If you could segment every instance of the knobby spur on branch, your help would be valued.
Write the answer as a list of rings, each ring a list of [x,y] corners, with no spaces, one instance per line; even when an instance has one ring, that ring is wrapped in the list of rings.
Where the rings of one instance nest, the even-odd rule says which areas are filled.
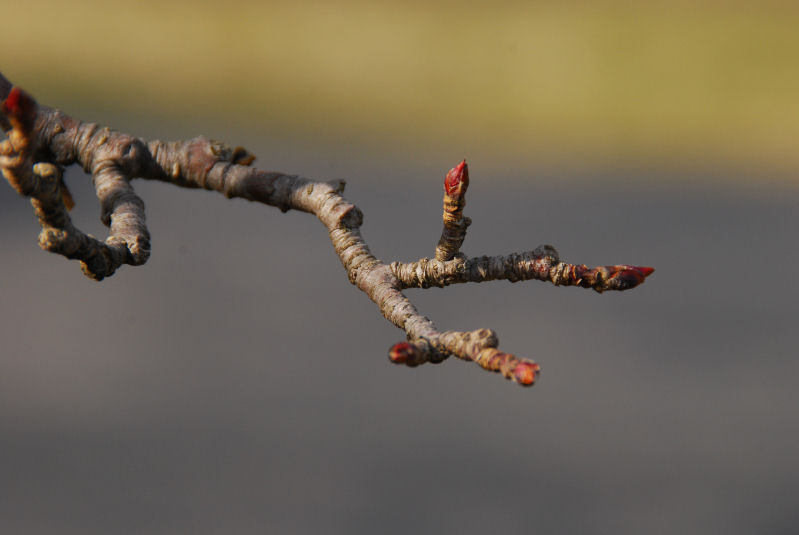
[[[131,187],[132,178],[154,179],[189,188],[202,188],[288,210],[293,209],[314,214],[327,229],[334,248],[352,282],[378,306],[383,316],[406,333],[407,340],[390,347],[389,358],[393,363],[415,366],[428,362],[438,363],[451,356],[470,361],[523,385],[533,385],[540,369],[537,363],[499,350],[497,334],[491,329],[439,332],[430,319],[420,314],[401,290],[408,288],[442,287],[457,283],[505,280],[513,282],[536,279],[559,285],[591,288],[599,292],[630,289],[642,283],[655,269],[628,265],[590,267],[561,262],[554,247],[544,244],[534,250],[502,256],[468,258],[459,251],[471,221],[462,214],[470,176],[465,160],[449,171],[444,179],[443,229],[433,257],[411,262],[384,262],[373,256],[361,235],[362,211],[343,197],[344,181],[325,182],[249,167],[255,158],[241,147],[235,148],[202,137],[174,142],[148,141],[75,119],[55,109],[38,105],[30,95],[13,85],[0,73],[0,123],[7,136],[0,144],[0,169],[16,192],[30,198],[40,225],[39,246],[79,262],[85,275],[98,281],[113,274],[122,264],[141,265],[150,257],[150,235],[145,224],[144,204]],[[86,234],[72,224],[69,213],[74,204],[62,178],[65,166],[79,164],[91,175],[101,207],[101,219],[110,230],[105,242]]]

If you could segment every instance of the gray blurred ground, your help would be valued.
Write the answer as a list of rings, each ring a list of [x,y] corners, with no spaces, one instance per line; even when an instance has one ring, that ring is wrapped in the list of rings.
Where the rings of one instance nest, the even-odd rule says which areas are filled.
[[[416,305],[443,329],[496,328],[504,350],[536,358],[544,368],[538,385],[526,390],[466,363],[453,361],[411,369],[390,365],[385,352],[402,335],[348,282],[319,222],[305,214],[289,213],[209,193],[138,181],[153,238],[153,256],[145,267],[123,269],[99,285],[81,276],[78,265],[36,248],[37,227],[28,203],[0,184],[0,534],[432,533],[787,534],[799,531],[799,357],[799,291],[795,281],[799,255],[799,187],[718,186],[711,176],[666,176],[620,182],[603,173],[558,184],[556,171],[497,170],[473,162],[467,214],[475,220],[463,250],[468,254],[501,254],[554,243],[565,260],[590,264],[635,263],[658,268],[645,285],[631,292],[604,295],[539,283],[495,283],[409,292]],[[264,166],[321,178],[347,177],[346,195],[366,212],[364,234],[378,257],[410,260],[431,254],[440,229],[441,178],[453,161],[413,165],[354,154],[321,154],[309,147],[271,148],[254,148]],[[67,179],[78,201],[75,218],[92,232],[103,235],[88,179],[75,171]]]

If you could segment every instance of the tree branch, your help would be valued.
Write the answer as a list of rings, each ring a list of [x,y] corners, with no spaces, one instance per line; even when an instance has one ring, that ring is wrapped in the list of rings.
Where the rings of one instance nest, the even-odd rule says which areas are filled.
[[[43,249],[80,261],[83,272],[95,281],[111,275],[123,264],[142,265],[149,257],[150,249],[143,202],[130,186],[133,178],[158,180],[189,188],[202,188],[287,210],[294,209],[314,214],[327,228],[331,242],[351,281],[376,303],[384,317],[406,333],[407,341],[393,345],[388,354],[392,362],[413,367],[426,362],[438,363],[451,356],[468,360],[523,385],[533,385],[540,369],[536,362],[499,351],[497,334],[490,329],[439,332],[429,318],[422,316],[400,290],[502,279],[513,282],[534,279],[604,291],[630,289],[642,283],[653,268],[622,265],[592,267],[563,263],[553,247],[545,244],[532,251],[503,256],[468,258],[459,251],[471,222],[463,213],[469,177],[465,160],[448,173],[444,182],[443,230],[432,259],[385,264],[371,253],[359,230],[363,220],[361,210],[343,197],[344,181],[323,182],[250,167],[254,157],[241,147],[233,148],[202,137],[176,142],[147,141],[78,120],[46,106],[39,106],[27,93],[14,86],[0,73],[1,127],[9,134],[0,144],[0,168],[11,186],[22,195],[30,197],[42,229],[38,242]],[[64,166],[79,164],[91,175],[102,210],[101,221],[110,228],[108,238],[103,242],[78,230],[71,222],[68,212],[74,205],[62,178]]]

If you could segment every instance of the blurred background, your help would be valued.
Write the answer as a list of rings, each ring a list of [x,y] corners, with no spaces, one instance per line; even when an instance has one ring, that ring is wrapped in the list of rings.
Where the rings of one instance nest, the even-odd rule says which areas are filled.
[[[96,284],[81,275],[78,265],[37,249],[38,227],[28,202],[0,184],[0,530],[4,533],[547,533],[795,534],[799,528],[799,391],[797,262],[799,140],[799,5],[791,2],[344,2],[29,2],[3,6],[0,72],[47,104],[81,118],[148,138],[188,138],[201,134],[252,150],[259,166],[321,179],[346,178],[346,196],[365,211],[364,235],[376,256],[389,261],[431,256],[439,235],[443,175],[462,158],[468,158],[472,179],[466,212],[474,221],[462,250],[469,255],[504,254],[551,242],[570,263],[654,265],[658,272],[635,291],[607,295],[539,283],[493,283],[408,292],[417,307],[443,329],[495,328],[504,350],[535,358],[544,368],[537,386],[526,390],[459,360],[409,369],[389,364],[386,350],[403,336],[348,281],[320,223],[309,216],[158,183],[134,182],[146,205],[154,252],[149,262]],[[66,178],[78,204],[72,215],[80,228],[104,237],[90,179],[76,168]]]

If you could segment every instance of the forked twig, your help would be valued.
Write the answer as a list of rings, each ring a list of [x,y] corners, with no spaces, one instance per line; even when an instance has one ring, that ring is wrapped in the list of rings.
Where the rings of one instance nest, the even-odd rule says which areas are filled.
[[[30,197],[42,229],[39,239],[41,248],[80,261],[83,272],[95,281],[111,275],[123,264],[142,265],[149,258],[149,234],[145,224],[144,205],[129,183],[134,178],[154,179],[189,188],[202,188],[274,206],[284,211],[292,209],[315,214],[325,227],[351,282],[367,294],[389,321],[406,332],[407,340],[394,345],[389,352],[390,361],[414,367],[425,362],[440,362],[451,356],[470,361],[523,385],[533,385],[540,369],[537,363],[499,350],[497,335],[491,329],[441,332],[413,306],[401,290],[503,279],[513,282],[534,279],[604,291],[629,289],[641,284],[654,268],[625,265],[590,267],[561,262],[553,246],[543,245],[532,251],[501,256],[468,258],[459,252],[471,220],[463,215],[469,176],[465,160],[445,175],[444,188],[443,230],[433,258],[407,263],[385,263],[373,256],[360,233],[362,212],[342,196],[344,181],[324,182],[249,167],[255,158],[242,148],[232,148],[202,137],[176,142],[147,141],[80,121],[51,108],[37,105],[33,98],[0,75],[1,125],[9,134],[0,144],[0,169],[19,194]],[[91,174],[102,209],[102,222],[111,229],[108,238],[102,242],[74,227],[68,214],[73,202],[62,180],[63,167],[78,163]]]

